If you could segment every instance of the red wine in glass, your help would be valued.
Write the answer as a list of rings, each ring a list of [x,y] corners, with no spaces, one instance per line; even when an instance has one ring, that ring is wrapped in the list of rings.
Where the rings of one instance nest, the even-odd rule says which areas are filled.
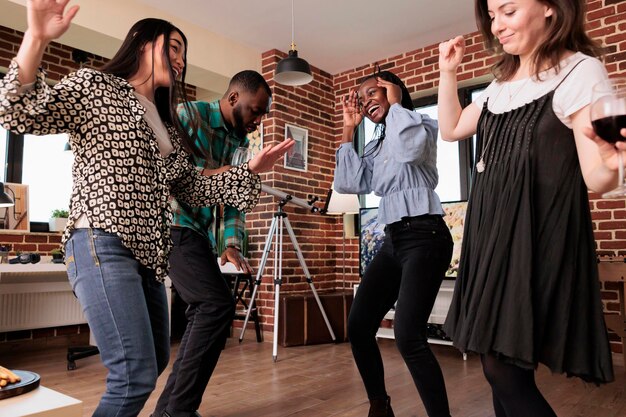
[[[621,130],[626,128],[626,78],[616,78],[602,81],[594,85],[592,89],[592,100],[590,110],[591,122],[596,134],[607,142],[614,143],[621,141],[626,141],[625,137],[621,135]],[[626,197],[626,186],[624,183],[624,170],[622,152],[617,152],[619,176],[618,181],[618,187],[608,192],[603,194],[603,198],[619,198]]]
[[[621,129],[626,128],[626,114],[625,115],[609,116],[598,119],[592,121],[592,125],[596,134],[608,142],[613,143],[626,140],[626,138],[620,134]]]

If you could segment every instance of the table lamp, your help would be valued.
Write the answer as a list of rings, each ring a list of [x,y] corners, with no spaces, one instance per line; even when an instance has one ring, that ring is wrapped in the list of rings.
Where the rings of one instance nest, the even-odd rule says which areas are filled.
[[[357,194],[342,194],[335,191],[334,183],[329,191],[326,202],[326,206],[324,210],[325,214],[334,215],[343,215],[343,233],[342,245],[343,249],[343,268],[342,289],[345,289],[345,272],[346,256],[345,243],[347,237],[355,237],[355,216],[351,215],[358,213],[360,206]]]

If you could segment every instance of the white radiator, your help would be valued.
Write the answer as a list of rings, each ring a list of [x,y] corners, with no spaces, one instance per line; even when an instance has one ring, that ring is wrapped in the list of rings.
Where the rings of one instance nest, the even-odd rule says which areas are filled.
[[[40,264],[12,265],[0,264],[0,332],[63,326],[86,323],[79,302],[75,297],[68,282],[64,264]]]

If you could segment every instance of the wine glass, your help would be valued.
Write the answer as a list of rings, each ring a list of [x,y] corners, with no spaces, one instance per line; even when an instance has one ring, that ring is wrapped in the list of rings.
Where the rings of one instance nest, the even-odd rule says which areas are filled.
[[[249,160],[253,158],[254,154],[249,148],[243,147],[238,147],[235,151],[232,157],[231,164],[233,166],[237,166],[249,161]]]
[[[592,91],[592,102],[590,110],[592,125],[596,134],[606,141],[612,143],[626,140],[620,133],[621,129],[626,128],[626,78],[617,78],[602,81],[594,85]],[[617,152],[619,169],[618,187],[602,195],[603,198],[616,198],[626,196],[626,185],[624,185],[624,170],[622,152]]]

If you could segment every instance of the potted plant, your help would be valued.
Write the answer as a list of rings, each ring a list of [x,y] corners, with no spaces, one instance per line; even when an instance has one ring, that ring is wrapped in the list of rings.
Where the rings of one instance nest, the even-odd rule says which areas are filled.
[[[52,257],[52,263],[63,263],[64,261],[63,253],[62,253],[61,249],[54,249],[50,251],[50,253]]]
[[[62,209],[57,209],[52,211],[51,217],[49,221],[49,230],[52,232],[56,232],[63,231],[66,227],[69,214],[68,210]]]

